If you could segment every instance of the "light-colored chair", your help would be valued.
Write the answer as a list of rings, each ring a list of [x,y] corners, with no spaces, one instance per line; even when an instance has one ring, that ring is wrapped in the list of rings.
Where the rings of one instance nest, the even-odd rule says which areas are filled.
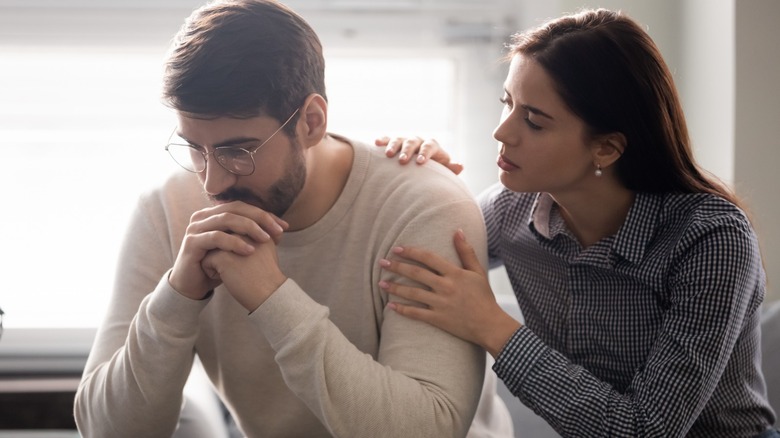
[[[503,382],[499,379],[498,384],[497,391],[504,401],[511,415],[514,427],[516,437],[550,438],[560,437],[547,422],[522,403],[509,390]],[[497,301],[503,310],[519,321],[523,321],[519,307],[515,297],[507,294],[503,294],[496,297]]]
[[[780,416],[780,301],[776,301],[771,303],[765,303],[765,307],[762,316],[761,324],[762,332],[761,349],[762,347],[762,368],[766,381],[769,401],[777,415]]]
[[[210,381],[199,361],[196,359],[183,392],[184,397],[179,422],[172,438],[229,438],[229,428],[218,397],[212,386]]]

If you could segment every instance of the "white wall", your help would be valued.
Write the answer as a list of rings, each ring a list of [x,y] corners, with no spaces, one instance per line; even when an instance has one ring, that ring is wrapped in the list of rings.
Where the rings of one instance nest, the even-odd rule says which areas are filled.
[[[695,152],[700,164],[729,184],[734,182],[734,108],[735,90],[734,83],[735,65],[734,0],[688,0],[682,3],[682,22],[680,43],[681,51],[679,84]]]
[[[760,240],[768,279],[769,299],[780,300],[780,208],[778,204],[780,187],[780,93],[780,29],[777,25],[780,15],[780,0],[736,0],[736,36],[736,88],[734,113],[735,127],[735,165],[734,178],[738,192],[745,198],[751,209]]]

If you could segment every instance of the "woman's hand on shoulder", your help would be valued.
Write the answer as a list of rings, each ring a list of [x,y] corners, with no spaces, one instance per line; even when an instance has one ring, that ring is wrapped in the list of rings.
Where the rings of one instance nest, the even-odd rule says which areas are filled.
[[[460,174],[464,167],[461,163],[452,162],[450,155],[439,144],[435,139],[423,139],[419,137],[410,137],[410,138],[398,137],[392,138],[385,136],[375,140],[375,145],[379,147],[384,147],[386,155],[391,158],[397,155],[401,164],[406,164],[412,161],[412,157],[416,155],[414,161],[418,164],[422,164],[430,159],[439,163],[445,166],[456,175]]]

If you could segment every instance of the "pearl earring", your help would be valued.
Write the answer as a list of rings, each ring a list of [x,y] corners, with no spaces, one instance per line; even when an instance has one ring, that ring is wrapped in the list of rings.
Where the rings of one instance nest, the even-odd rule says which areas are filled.
[[[596,177],[601,177],[603,173],[601,168],[600,164],[596,164],[596,169],[594,173]]]

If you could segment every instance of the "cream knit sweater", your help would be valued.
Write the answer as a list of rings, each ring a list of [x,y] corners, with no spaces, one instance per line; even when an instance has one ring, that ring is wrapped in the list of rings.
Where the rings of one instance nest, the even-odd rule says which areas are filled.
[[[385,308],[389,297],[377,285],[381,278],[392,278],[377,265],[397,245],[413,245],[430,249],[452,260],[457,260],[452,241],[455,229],[462,228],[481,256],[485,254],[485,231],[481,212],[463,183],[437,163],[399,168],[398,162],[384,158],[379,149],[353,143],[354,163],[347,184],[332,209],[310,228],[285,234],[278,248],[281,269],[290,278],[259,308],[250,315],[220,286],[209,299],[193,302],[172,289],[166,281],[192,213],[209,205],[195,174],[181,173],[172,176],[163,187],[143,196],[132,219],[121,254],[116,281],[107,316],[99,330],[76,398],[75,413],[80,432],[86,437],[169,437],[177,424],[184,386],[196,353],[219,394],[248,437],[456,437],[465,435],[474,416],[485,370],[483,351],[429,325],[404,318]]]

